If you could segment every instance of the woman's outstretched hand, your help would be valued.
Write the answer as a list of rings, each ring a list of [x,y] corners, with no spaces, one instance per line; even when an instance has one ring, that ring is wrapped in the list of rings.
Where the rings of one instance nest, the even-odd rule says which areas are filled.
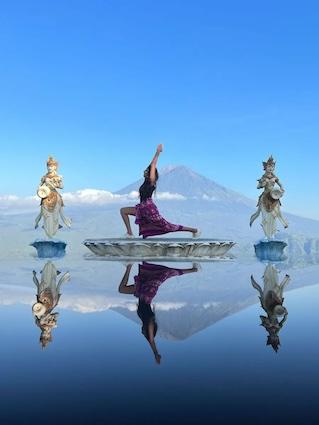
[[[159,155],[163,150],[163,145],[161,144],[160,143],[157,147],[156,153],[157,152]]]

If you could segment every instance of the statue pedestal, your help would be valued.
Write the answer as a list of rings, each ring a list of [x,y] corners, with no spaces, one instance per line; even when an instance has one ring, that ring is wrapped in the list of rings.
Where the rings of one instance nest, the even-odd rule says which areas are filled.
[[[133,260],[142,259],[150,261],[181,260],[193,261],[200,260],[220,259],[236,244],[232,241],[209,239],[165,238],[150,238],[144,239],[136,238],[132,239],[116,238],[108,239],[86,239],[83,244],[95,254],[105,259],[120,260]]]
[[[40,258],[44,258],[63,257],[65,254],[66,243],[62,241],[44,240],[37,240],[30,244],[30,245],[34,247],[37,251],[38,257]]]
[[[285,242],[276,240],[273,240],[269,241],[261,241],[258,243],[254,245],[256,255],[259,260],[264,261],[283,261],[287,258],[284,253],[284,250],[287,245]]]

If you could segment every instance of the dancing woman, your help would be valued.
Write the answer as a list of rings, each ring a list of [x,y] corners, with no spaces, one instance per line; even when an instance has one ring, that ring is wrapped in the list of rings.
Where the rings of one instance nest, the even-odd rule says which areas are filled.
[[[150,164],[144,172],[144,181],[139,189],[140,203],[133,207],[125,207],[120,210],[121,215],[127,230],[125,237],[130,238],[134,237],[132,231],[129,216],[131,215],[136,217],[135,223],[139,225],[139,234],[146,238],[146,237],[164,234],[172,232],[184,231],[191,232],[194,237],[198,237],[200,233],[198,229],[170,223],[162,217],[152,199],[153,192],[155,191],[158,178],[157,163],[159,156],[163,149],[161,143],[157,148],[155,155]]]

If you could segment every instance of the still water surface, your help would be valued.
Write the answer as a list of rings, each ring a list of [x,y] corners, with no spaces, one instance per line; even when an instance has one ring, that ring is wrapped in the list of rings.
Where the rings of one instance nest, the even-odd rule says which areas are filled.
[[[319,345],[318,325],[319,267],[315,265],[277,265],[278,272],[268,269],[268,274],[280,284],[288,273],[290,280],[283,289],[283,301],[277,291],[275,301],[283,307],[282,315],[271,323],[258,298],[260,294],[251,284],[251,273],[263,290],[266,264],[254,262],[242,263],[238,262],[202,264],[202,270],[192,270],[192,264],[165,264],[172,268],[190,271],[183,274],[156,268],[140,269],[134,264],[126,281],[127,266],[120,263],[60,260],[51,264],[59,272],[48,285],[38,289],[34,281],[33,269],[40,285],[46,262],[33,259],[2,264],[0,285],[1,379],[0,424],[27,424],[40,421],[46,424],[175,423],[191,424],[203,421],[225,424],[240,421],[262,424],[278,422],[315,424],[319,422],[318,393],[319,371],[318,363]],[[54,320],[41,323],[32,312],[32,306],[39,298],[41,290],[49,291],[67,271],[72,279],[61,284],[57,303],[49,313]],[[154,323],[158,328],[154,340],[156,356],[147,338],[154,330]],[[260,316],[273,332],[272,345],[267,343],[268,332]]]

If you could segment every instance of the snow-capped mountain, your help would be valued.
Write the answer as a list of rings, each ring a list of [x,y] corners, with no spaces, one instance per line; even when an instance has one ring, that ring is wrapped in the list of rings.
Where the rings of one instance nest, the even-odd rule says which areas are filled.
[[[249,227],[249,217],[255,210],[255,201],[229,189],[195,172],[184,166],[170,166],[161,170],[155,200],[162,215],[171,222],[200,228],[204,237],[233,239],[237,244],[232,252],[250,255],[254,253],[253,243],[264,236],[260,224],[256,222],[252,228]],[[120,237],[126,232],[119,213],[120,207],[125,205],[130,206],[135,205],[138,201],[137,191],[143,180],[139,180],[114,193],[103,190],[86,189],[71,193],[62,193],[65,203],[65,211],[73,220],[72,229],[66,233],[61,229],[60,237],[66,238],[74,251],[83,252],[82,241],[87,238],[114,237]],[[28,197],[24,199],[17,198],[0,197],[0,224],[3,241],[3,250],[0,249],[0,257],[9,256],[26,248],[31,240],[41,236],[41,230],[34,231],[33,225],[39,206],[38,200]],[[305,255],[319,256],[319,221],[305,218],[290,214],[285,214],[289,223],[289,228],[280,234],[280,238],[288,242],[288,251],[294,258]],[[27,211],[23,209],[28,207],[32,200],[32,210]],[[138,235],[138,228],[133,224],[133,232]],[[281,230],[280,223],[277,227]]]
[[[157,192],[162,193],[168,193],[179,194],[188,199],[208,200],[217,202],[221,202],[229,204],[234,203],[240,203],[252,207],[256,202],[211,180],[182,165],[180,166],[170,166],[163,168],[160,172],[160,177],[157,186]],[[117,191],[117,194],[127,194],[137,190],[144,180],[141,179]]]

